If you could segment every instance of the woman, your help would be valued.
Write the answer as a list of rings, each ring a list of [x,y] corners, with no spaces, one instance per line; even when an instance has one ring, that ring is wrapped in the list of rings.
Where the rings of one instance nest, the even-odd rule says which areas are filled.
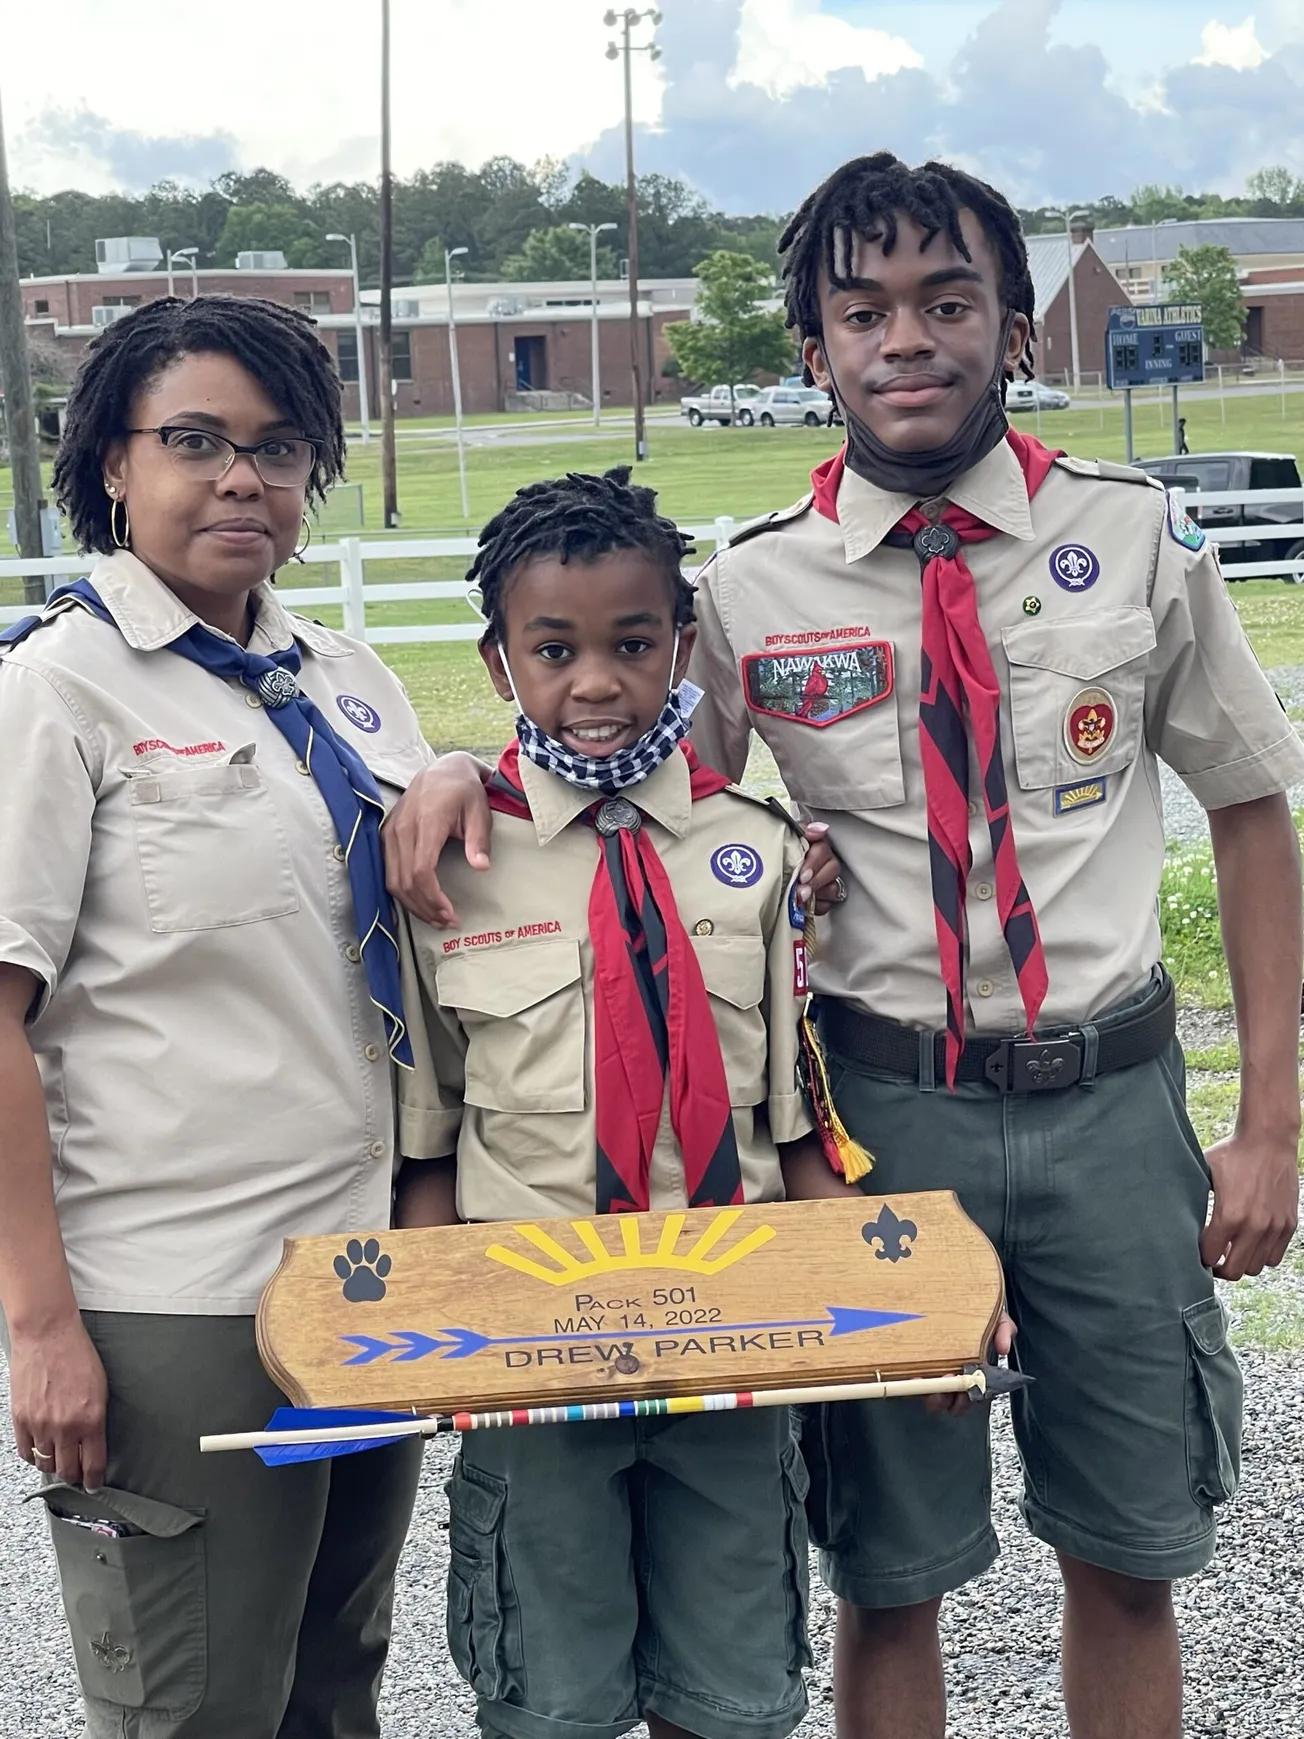
[[[307,504],[340,475],[344,451],[337,374],[307,319],[268,301],[206,297],[151,302],[112,327],[90,349],[72,393],[54,484],[80,544],[100,555],[91,574],[0,645],[0,1105],[0,1304],[8,1331],[17,1451],[41,1471],[91,1736],[161,1734],[207,1739],[374,1736],[396,1566],[414,1498],[420,1452],[415,1445],[269,1472],[253,1457],[199,1457],[199,1433],[258,1423],[281,1399],[259,1366],[252,1315],[287,1234],[341,1234],[389,1223],[394,1162],[391,1063],[406,1047],[377,831],[383,805],[433,759],[399,683],[367,648],[286,612],[267,582],[296,550]]]

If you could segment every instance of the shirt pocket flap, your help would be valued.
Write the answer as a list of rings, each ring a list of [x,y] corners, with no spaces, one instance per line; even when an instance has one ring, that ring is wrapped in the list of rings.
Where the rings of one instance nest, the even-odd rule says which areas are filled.
[[[708,994],[740,1010],[754,1009],[761,1002],[765,983],[765,955],[756,939],[716,935],[692,938]]]
[[[579,981],[582,971],[578,941],[564,938],[530,943],[521,948],[478,951],[441,960],[436,969],[437,994],[441,1005],[500,1019],[515,1016]]]
[[[1120,607],[1076,616],[1070,621],[1019,624],[1002,629],[1002,642],[1009,663],[1057,673],[1081,681],[1090,681],[1152,652],[1157,644],[1154,623],[1148,608]]]

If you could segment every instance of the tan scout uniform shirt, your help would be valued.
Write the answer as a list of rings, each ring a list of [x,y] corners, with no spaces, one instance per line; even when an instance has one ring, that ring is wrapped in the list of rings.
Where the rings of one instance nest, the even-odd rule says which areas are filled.
[[[1080,1022],[1139,988],[1162,951],[1155,903],[1165,845],[1156,756],[1169,763],[1207,809],[1255,800],[1304,779],[1304,750],[1249,648],[1209,545],[1195,553],[1175,538],[1161,486],[1105,478],[1091,461],[1059,461],[1030,503],[1014,451],[1004,442],[952,486],[948,498],[1005,534],[963,548],[1002,693],[1001,740],[1019,863],[1040,923],[1050,975],[1043,1024]],[[698,639],[690,674],[707,691],[694,716],[693,741],[703,759],[734,779],[742,775],[752,729],[769,744],[790,794],[813,818],[829,822],[850,895],[826,926],[812,987],[904,1024],[940,1030],[946,1019],[932,904],[919,724],[921,588],[917,555],[882,542],[915,500],[884,492],[847,471],[838,494],[839,523],[801,506],[712,560],[701,574]],[[1017,1033],[1023,1006],[996,910],[991,844],[981,803],[971,800],[966,1022],[977,1033]],[[839,661],[857,660],[856,683],[869,703],[837,717]],[[777,715],[766,695],[787,688],[786,712],[797,712],[816,659],[822,665],[807,718]],[[971,794],[981,791],[971,750]]]
[[[417,1159],[458,1154],[458,1213],[469,1221],[591,1214],[596,1194],[595,1090],[592,1045],[593,951],[588,932],[588,902],[599,859],[595,831],[577,819],[595,798],[521,758],[520,775],[533,820],[495,813],[492,869],[472,872],[455,841],[441,858],[439,876],[462,921],[455,936],[412,919],[404,927],[404,999],[417,1067],[400,1080],[400,1148]],[[700,963],[720,1039],[747,1202],[775,1200],[784,1194],[775,1143],[795,1141],[811,1128],[796,1082],[797,1022],[804,1000],[787,897],[805,848],[779,818],[728,791],[692,803],[687,761],[677,753],[643,783],[623,793],[642,810]],[[686,1207],[685,1173],[669,1118],[668,1094],[651,1164],[650,1205],[657,1210]],[[735,844],[760,857],[762,874],[751,886],[733,884],[712,869],[713,857]]]
[[[29,1032],[46,1088],[59,1216],[77,1299],[83,1308],[189,1314],[250,1313],[288,1234],[331,1233],[389,1223],[395,1114],[382,1019],[370,1000],[358,951],[349,878],[324,799],[256,697],[163,647],[197,620],[134,556],[120,553],[97,564],[92,579],[122,633],[76,606],[42,627],[0,661],[0,960],[30,969],[46,987]],[[288,613],[265,586],[249,650],[266,653],[300,642],[302,686],[393,794],[433,759],[400,684],[369,649]]]

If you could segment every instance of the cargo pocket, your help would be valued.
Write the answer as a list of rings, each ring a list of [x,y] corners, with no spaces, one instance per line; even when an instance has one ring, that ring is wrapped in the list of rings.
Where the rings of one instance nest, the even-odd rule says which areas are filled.
[[[814,1665],[808,1634],[809,1604],[809,1539],[805,1507],[809,1493],[809,1476],[797,1443],[789,1438],[784,1447],[782,1458],[783,1491],[786,1510],[786,1582],[788,1605],[789,1666],[798,1672]]]
[[[175,1722],[191,1717],[202,1703],[207,1681],[207,1615],[203,1513],[106,1487],[92,1494],[56,1481],[32,1495],[46,1505],[79,1679],[86,1698],[122,1708],[147,1710]]]
[[[1185,1413],[1185,1430],[1189,1487],[1194,1500],[1206,1509],[1233,1497],[1239,1478],[1243,1383],[1239,1365],[1227,1339],[1227,1315],[1220,1299],[1215,1295],[1188,1307],[1182,1312],[1187,1336],[1188,1364]]]
[[[821,1550],[834,1550],[854,1534],[857,1516],[854,1495],[845,1500],[842,1495],[844,1484],[838,1463],[842,1439],[839,1410],[835,1404],[797,1408],[801,1457],[807,1476],[806,1514],[811,1543]]]
[[[450,1508],[450,1558],[447,1603],[447,1640],[454,1666],[479,1697],[494,1702],[513,1700],[522,1693],[523,1663],[519,1609],[506,1560],[503,1535],[507,1482],[477,1469],[466,1469],[460,1455],[446,1489]]]

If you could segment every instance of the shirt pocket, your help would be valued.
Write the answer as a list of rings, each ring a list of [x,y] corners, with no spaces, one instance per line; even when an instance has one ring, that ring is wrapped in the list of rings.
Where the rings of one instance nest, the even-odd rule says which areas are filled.
[[[256,765],[246,761],[129,772],[129,798],[151,929],[160,933],[197,931],[239,925],[289,915],[300,908],[287,836],[271,793]]]
[[[1154,625],[1149,609],[1120,606],[1053,622],[1019,624],[1002,629],[1002,641],[1009,668],[1009,697],[1019,785],[1024,789],[1044,788],[1126,768],[1136,759],[1143,741],[1145,685],[1149,656],[1157,645]]]
[[[815,714],[809,719],[801,718],[800,671],[795,678],[791,714],[750,704],[750,723],[771,750],[788,791],[799,794],[803,808],[835,810],[870,810],[904,803],[904,793],[895,644],[880,642],[887,654],[888,687],[886,691],[826,720]],[[744,682],[755,679],[745,669]],[[802,654],[801,663],[809,663],[809,655]],[[831,656],[843,650],[832,646]]]
[[[582,1111],[585,1107],[585,1013],[580,950],[576,940],[554,939],[514,949],[498,948],[442,959],[435,970],[439,1004],[455,1011],[467,1037],[464,1100],[482,1109],[518,1113]]]
[[[711,1006],[733,1106],[753,1106],[766,1100],[767,1035],[762,1005],[765,987],[765,959],[759,938],[716,935],[692,938]]]

